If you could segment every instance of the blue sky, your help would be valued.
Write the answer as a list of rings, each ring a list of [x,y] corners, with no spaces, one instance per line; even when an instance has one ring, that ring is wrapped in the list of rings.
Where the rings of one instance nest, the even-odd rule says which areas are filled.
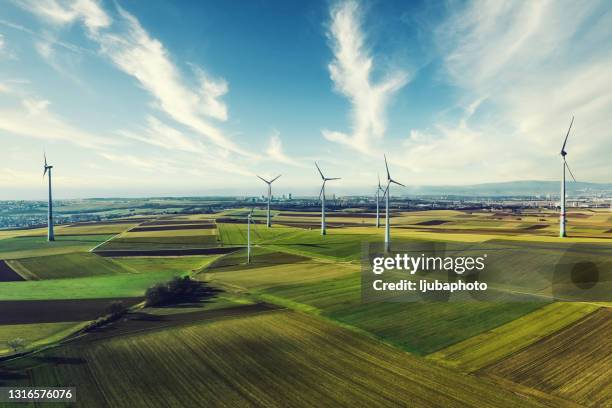
[[[562,167],[558,151],[572,114],[576,116],[575,131],[570,140],[568,161],[580,181],[610,182],[612,149],[612,80],[612,5],[605,1],[542,1],[538,2],[468,1],[433,2],[377,1],[184,1],[6,0],[0,11],[0,199],[45,197],[41,158],[44,149],[53,165],[56,197],[227,194],[258,194],[266,188],[255,176],[283,175],[275,184],[275,193],[317,194],[319,182],[314,160],[332,177],[342,177],[328,192],[361,193],[369,191],[384,170],[383,153],[387,153],[394,178],[410,185],[449,185],[534,179],[555,180]]]

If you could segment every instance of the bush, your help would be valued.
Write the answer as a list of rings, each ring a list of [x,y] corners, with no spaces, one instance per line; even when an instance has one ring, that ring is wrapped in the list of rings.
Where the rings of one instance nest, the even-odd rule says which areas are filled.
[[[26,340],[22,338],[15,338],[8,341],[7,344],[13,351],[13,352],[17,352],[22,349],[25,348],[26,344]]]
[[[212,295],[215,292],[201,282],[192,279],[188,276],[183,277],[175,277],[166,283],[159,283],[146,290],[145,297],[147,306],[157,306],[185,302],[193,302],[201,300],[204,297]]]
[[[124,304],[122,301],[118,300],[119,301],[114,301],[110,303],[109,307],[107,309],[107,313],[111,315],[113,319],[114,318],[118,318],[127,313],[128,309]]]

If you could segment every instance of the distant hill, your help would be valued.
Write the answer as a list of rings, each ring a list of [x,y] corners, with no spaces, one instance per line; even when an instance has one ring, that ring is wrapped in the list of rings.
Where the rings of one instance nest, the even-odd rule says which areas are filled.
[[[511,181],[513,182],[493,183],[488,183],[460,186],[408,186],[406,190],[407,195],[460,195],[475,196],[482,195],[493,196],[544,195],[549,194],[554,195],[558,195],[560,191],[560,181]],[[568,194],[591,193],[589,194],[608,193],[612,193],[612,183],[599,183],[577,182],[569,181],[566,185]]]

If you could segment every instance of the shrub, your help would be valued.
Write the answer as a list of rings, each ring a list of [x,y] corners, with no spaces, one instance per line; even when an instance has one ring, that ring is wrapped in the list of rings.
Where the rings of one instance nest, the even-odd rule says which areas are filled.
[[[159,283],[146,290],[145,297],[147,306],[155,306],[186,302],[196,302],[207,296],[211,296],[215,291],[199,281],[194,280],[188,276],[182,277],[175,277],[166,283]]]
[[[26,344],[26,340],[22,338],[15,338],[8,341],[7,344],[13,351],[13,352],[17,352],[22,349],[25,348]]]

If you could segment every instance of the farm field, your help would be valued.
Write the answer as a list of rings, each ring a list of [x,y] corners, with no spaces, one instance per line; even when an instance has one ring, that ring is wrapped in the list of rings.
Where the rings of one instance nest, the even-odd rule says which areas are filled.
[[[363,243],[381,242],[384,229],[374,229],[372,214],[358,211],[329,217],[335,223],[322,238],[316,213],[276,213],[272,228],[265,227],[265,212],[258,211],[251,229],[253,245],[251,263],[246,265],[246,210],[233,210],[218,214],[168,216],[104,224],[89,223],[61,226],[62,233],[78,231],[70,236],[58,235],[58,241],[49,245],[39,229],[34,235],[17,238],[6,233],[0,241],[0,259],[6,259],[2,277],[19,276],[28,280],[0,282],[0,354],[10,353],[6,342],[22,336],[30,348],[54,343],[107,312],[111,302],[120,298],[126,306],[139,305],[147,288],[176,276],[192,275],[219,290],[212,298],[197,302],[135,309],[116,322],[37,354],[0,365],[0,383],[14,385],[75,383],[86,394],[83,407],[102,401],[111,406],[122,398],[135,406],[173,404],[188,404],[205,395],[213,404],[276,405],[289,399],[298,406],[331,401],[343,404],[395,405],[420,403],[425,406],[509,406],[585,404],[592,392],[601,403],[609,376],[587,388],[567,377],[551,379],[556,369],[552,366],[545,373],[513,362],[528,351],[545,366],[550,358],[564,367],[564,358],[574,352],[565,345],[547,345],[546,354],[539,345],[600,313],[605,302],[579,303],[539,301],[527,302],[366,302],[362,300],[360,262]],[[600,283],[610,281],[604,272],[611,266],[609,241],[597,236],[608,218],[596,213],[580,216],[582,232],[590,228],[595,238],[570,238],[560,248],[558,239],[547,232],[554,232],[556,218],[542,214],[503,214],[456,211],[394,212],[394,244],[413,244],[416,249],[431,246],[451,252],[473,250],[504,254],[490,259],[488,268],[503,270],[511,263],[513,275],[500,274],[503,288],[521,280],[547,294],[570,284],[566,270],[552,282],[545,276],[546,265],[571,265],[588,260],[600,267]],[[592,331],[599,339],[611,330],[600,319],[601,333],[592,325]],[[597,363],[593,372],[606,372]]]
[[[11,259],[76,252],[85,252],[112,237],[112,235],[82,235],[76,236],[58,236],[54,242],[48,243],[46,236],[29,236],[9,238],[0,240],[0,259]]]
[[[311,317],[286,311],[272,311],[247,318],[234,318],[89,343],[81,342],[47,351],[30,362],[24,360],[10,367],[14,377],[27,376],[14,382],[21,384],[52,385],[71,383],[78,386],[81,406],[94,406],[102,401],[109,406],[125,405],[137,407],[157,406],[162,403],[180,406],[197,406],[204,396],[209,405],[253,405],[280,406],[290,400],[294,406],[367,404],[381,406],[417,403],[422,406],[457,406],[499,407],[509,404],[528,407],[534,404],[486,382],[438,367],[362,336]],[[132,369],[139,367],[137,376]]]
[[[371,333],[384,340],[405,350],[419,354],[428,354],[534,311],[545,304],[536,302],[514,303],[487,303],[483,302],[447,303],[419,303],[413,302],[361,303],[361,282],[358,267],[354,265],[308,261],[288,265],[268,266],[225,273],[215,273],[214,265],[202,278],[218,284],[244,288],[268,301],[275,302],[322,315],[342,323]]]
[[[178,273],[171,271],[157,272],[137,274],[121,274],[74,278],[16,282],[5,282],[0,285],[0,300],[33,300],[56,299],[87,299],[125,297],[142,297],[147,288],[158,282],[167,281]]]
[[[481,370],[479,375],[507,380],[567,399],[586,406],[597,407],[612,407],[612,391],[610,373],[612,362],[612,309],[602,308],[562,330],[548,336],[527,348]]]
[[[596,305],[581,303],[557,302],[545,306],[508,323],[492,329],[429,355],[428,358],[448,366],[457,368],[463,371],[472,372],[490,364],[518,351],[555,332],[571,324],[598,309]]]
[[[9,261],[8,262],[13,269],[20,272],[25,276],[32,280],[88,277],[100,275],[111,275],[127,273],[134,273],[134,270],[128,270],[112,260],[103,258],[91,253],[86,252],[84,253],[75,253],[45,256],[40,256]]]
[[[42,344],[45,340],[48,342],[54,339],[58,340],[69,334],[80,326],[80,322],[61,322],[57,323],[40,323],[5,325],[0,325],[0,355],[6,354],[11,351],[7,345],[8,341],[18,338],[24,339],[26,343],[26,347],[36,346]]]

